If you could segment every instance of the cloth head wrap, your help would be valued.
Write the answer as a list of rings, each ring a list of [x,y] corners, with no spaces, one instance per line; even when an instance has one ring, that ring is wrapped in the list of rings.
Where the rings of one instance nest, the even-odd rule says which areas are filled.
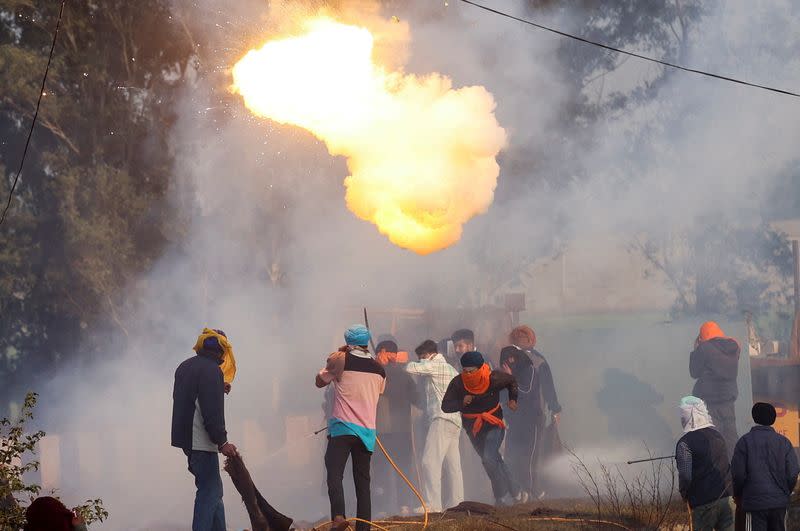
[[[758,424],[764,426],[771,426],[776,422],[777,414],[775,407],[769,403],[759,402],[752,407],[752,419]]]
[[[699,341],[706,341],[717,338],[722,338],[726,337],[723,331],[717,323],[712,321],[707,322],[703,323],[700,329],[699,336]]]
[[[483,356],[480,352],[474,351],[470,351],[472,352],[467,352],[460,357],[460,362],[463,368],[472,367],[480,368],[485,362]]]
[[[363,324],[357,324],[349,327],[344,334],[344,340],[348,346],[364,346],[368,345],[371,337],[369,330]]]
[[[682,425],[685,433],[687,433],[701,429],[714,426],[714,425],[705,403],[702,399],[692,396],[685,396],[680,403],[680,412]]]
[[[208,328],[204,328],[203,332],[200,334],[194,347],[194,351],[198,353],[202,350],[211,347],[216,343],[222,350],[222,362],[219,368],[222,370],[224,382],[229,384],[233,382],[236,372],[236,363],[232,347],[225,333],[221,330],[217,330]]]
[[[512,330],[509,336],[509,339],[512,344],[525,350],[529,350],[534,348],[536,344],[536,334],[530,327],[522,325],[517,327]]]

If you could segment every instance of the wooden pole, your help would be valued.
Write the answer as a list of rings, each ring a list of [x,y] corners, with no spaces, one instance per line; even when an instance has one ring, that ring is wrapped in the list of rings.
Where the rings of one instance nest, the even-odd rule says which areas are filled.
[[[796,313],[800,313],[800,241],[796,240],[792,240],[792,245],[794,260],[794,287],[795,309]]]

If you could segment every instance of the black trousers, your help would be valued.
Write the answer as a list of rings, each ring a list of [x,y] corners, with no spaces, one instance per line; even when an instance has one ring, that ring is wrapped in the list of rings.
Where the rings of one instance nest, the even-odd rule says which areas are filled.
[[[329,437],[325,458],[327,477],[328,492],[331,508],[331,518],[333,519],[337,516],[346,516],[343,480],[344,472],[348,458],[352,456],[352,465],[357,504],[356,517],[362,520],[371,520],[370,467],[370,463],[372,454],[358,437],[349,435]],[[355,526],[356,531],[366,531],[370,530],[370,525],[358,521]]]
[[[775,509],[749,512],[746,513],[746,523],[745,527],[747,531],[786,531],[786,508]]]

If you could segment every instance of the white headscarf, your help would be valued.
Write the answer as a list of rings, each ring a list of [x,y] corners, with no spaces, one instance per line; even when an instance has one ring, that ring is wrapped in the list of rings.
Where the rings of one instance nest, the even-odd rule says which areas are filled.
[[[681,400],[680,405],[681,422],[685,433],[687,433],[701,429],[714,426],[712,419],[703,400],[693,396],[686,396]]]

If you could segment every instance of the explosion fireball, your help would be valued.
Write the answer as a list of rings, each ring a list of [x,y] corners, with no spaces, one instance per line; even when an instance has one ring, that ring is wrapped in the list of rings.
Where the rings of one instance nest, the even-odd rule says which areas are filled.
[[[491,94],[481,86],[453,89],[451,79],[436,73],[422,77],[384,69],[373,58],[374,37],[367,28],[344,24],[323,16],[304,21],[302,34],[269,41],[260,48],[249,51],[233,68],[233,91],[241,95],[247,108],[255,115],[306,129],[323,142],[332,155],[346,157],[350,174],[345,180],[347,206],[357,217],[371,222],[395,244],[423,255],[443,249],[459,241],[465,222],[486,211],[491,204],[499,172],[496,156],[506,143],[506,135],[493,114],[495,103]]]

